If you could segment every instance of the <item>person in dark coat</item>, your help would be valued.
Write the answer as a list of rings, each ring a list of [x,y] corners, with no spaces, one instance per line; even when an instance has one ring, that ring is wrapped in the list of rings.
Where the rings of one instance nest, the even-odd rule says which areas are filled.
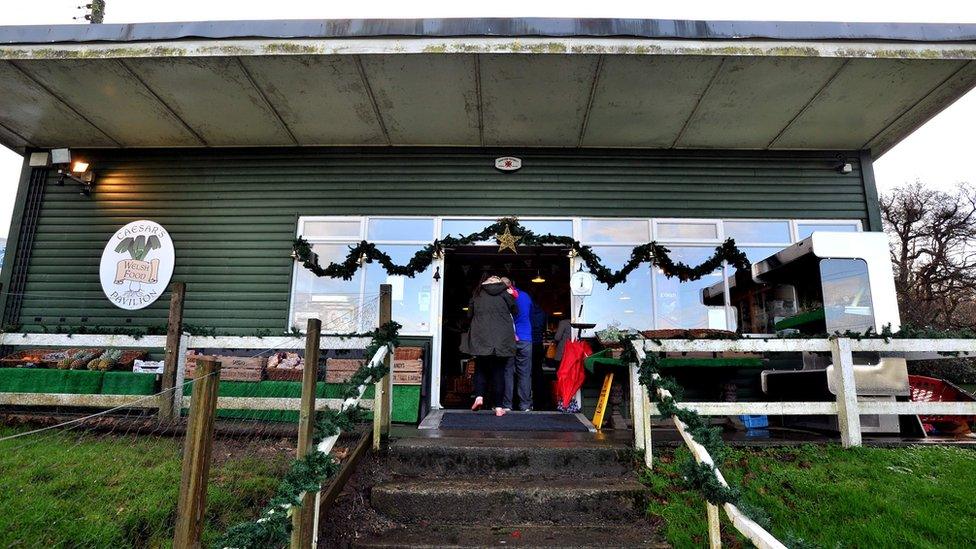
[[[515,355],[516,345],[513,318],[518,310],[515,300],[507,291],[507,287],[498,277],[492,276],[484,279],[475,290],[468,311],[470,323],[466,352],[475,357],[476,365],[474,380],[475,390],[475,401],[471,410],[476,410],[483,406],[490,379],[492,380],[492,401],[497,416],[505,415],[505,411],[502,406],[505,388],[505,366],[509,359]]]

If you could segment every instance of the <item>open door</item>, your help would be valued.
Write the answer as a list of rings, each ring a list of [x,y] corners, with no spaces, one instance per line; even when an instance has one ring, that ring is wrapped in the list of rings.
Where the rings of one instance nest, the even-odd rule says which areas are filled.
[[[470,357],[459,352],[461,334],[467,330],[468,304],[473,291],[485,272],[510,278],[518,289],[528,293],[536,304],[546,313],[542,341],[533,341],[533,398],[536,410],[552,410],[551,384],[555,377],[555,367],[544,357],[546,346],[551,339],[560,318],[570,318],[571,297],[569,288],[570,262],[564,249],[553,247],[519,247],[518,254],[497,251],[496,247],[470,246],[446,251],[444,263],[443,310],[442,316],[440,402],[444,408],[468,408],[473,401],[472,384],[473,363]]]

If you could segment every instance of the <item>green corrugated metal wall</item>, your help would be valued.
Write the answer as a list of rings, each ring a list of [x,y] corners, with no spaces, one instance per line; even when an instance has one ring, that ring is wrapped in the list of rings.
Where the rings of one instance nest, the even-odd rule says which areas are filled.
[[[391,150],[299,150],[92,151],[91,155],[98,178],[93,198],[80,197],[74,184],[58,187],[54,175],[49,178],[32,253],[21,319],[24,325],[146,326],[165,323],[167,295],[145,310],[128,312],[115,308],[103,297],[97,276],[102,247],[116,228],[140,217],[155,220],[169,229],[177,249],[174,279],[187,282],[186,323],[240,333],[251,333],[260,328],[279,332],[286,324],[292,268],[290,252],[298,215],[362,214],[447,215],[564,215],[568,216],[841,218],[867,220],[867,209],[857,152],[844,155],[855,167],[854,174],[838,174],[836,153],[771,154],[767,153],[681,152],[673,153],[525,151]],[[500,173],[493,168],[494,157],[513,153],[524,159],[523,169],[515,173]]]

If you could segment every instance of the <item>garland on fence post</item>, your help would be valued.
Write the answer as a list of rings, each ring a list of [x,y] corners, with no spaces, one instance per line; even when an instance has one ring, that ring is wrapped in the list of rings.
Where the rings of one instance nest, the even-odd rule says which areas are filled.
[[[343,261],[331,263],[325,267],[319,265],[318,258],[309,242],[300,236],[294,241],[292,257],[317,276],[350,280],[364,263],[379,263],[388,274],[411,277],[428,269],[434,259],[441,256],[445,248],[472,245],[491,239],[506,231],[518,233],[520,245],[535,246],[557,245],[569,248],[584,261],[596,279],[610,288],[625,281],[629,275],[643,263],[650,262],[670,278],[677,278],[682,281],[695,281],[713,272],[726,262],[737,268],[749,268],[749,262],[745,254],[736,247],[734,240],[730,238],[715,248],[714,254],[702,263],[693,267],[681,262],[675,262],[670,256],[670,250],[652,241],[632,248],[630,259],[618,270],[614,271],[604,265],[591,246],[584,245],[570,237],[550,234],[538,235],[521,225],[516,218],[502,218],[478,232],[458,237],[448,236],[423,247],[404,265],[395,264],[391,257],[377,248],[375,244],[363,241],[351,247]]]
[[[302,493],[318,491],[326,480],[337,473],[339,465],[331,455],[314,450],[302,458],[294,460],[279,485],[274,496],[265,507],[257,520],[239,523],[227,530],[220,541],[220,547],[242,549],[281,547],[288,545],[292,526],[288,510],[300,507]],[[401,325],[392,320],[368,334],[349,334],[350,337],[367,335],[372,338],[364,353],[365,362],[344,385],[340,396],[344,400],[358,396],[360,386],[383,377],[388,371],[384,361],[372,366],[370,361],[377,351],[384,346],[394,348],[399,344],[398,335]],[[313,442],[316,446],[324,439],[350,429],[355,425],[366,420],[367,411],[358,405],[342,410],[326,409],[316,413]]]

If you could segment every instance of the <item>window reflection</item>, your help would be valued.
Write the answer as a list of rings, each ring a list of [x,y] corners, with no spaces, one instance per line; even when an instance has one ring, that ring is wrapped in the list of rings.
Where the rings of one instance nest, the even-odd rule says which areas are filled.
[[[404,276],[388,275],[381,265],[373,263],[366,266],[365,294],[367,303],[376,298],[380,284],[390,284],[392,288],[392,314],[394,319],[403,326],[401,333],[410,334],[426,334],[430,332],[431,300],[431,277],[429,269],[410,278]],[[396,264],[406,264],[421,247],[414,245],[384,245],[377,248],[389,255]],[[378,307],[365,306],[364,310],[362,330],[370,330],[378,326]]]
[[[581,224],[581,241],[586,242],[612,243],[617,242],[646,243],[649,239],[649,225],[647,220],[592,219],[582,219]]]
[[[487,217],[482,219],[443,219],[441,227],[441,237],[452,236],[457,237],[466,236],[472,233],[479,232],[496,221]]]
[[[797,227],[798,235],[798,239],[802,240],[808,237],[815,231],[832,232],[857,232],[858,228],[855,224],[798,224]]]
[[[789,223],[785,221],[724,221],[725,238],[733,238],[738,243],[781,243],[785,244],[791,242],[789,227]]]
[[[722,281],[722,270],[720,269],[695,281],[681,282],[676,278],[667,278],[659,269],[654,268],[656,291],[655,307],[656,329],[684,329],[701,328],[726,329],[727,324],[724,306],[704,306],[702,298],[702,289]],[[710,257],[714,252],[714,248],[702,247],[670,247],[672,259],[691,265],[698,265]]]
[[[663,241],[670,238],[681,239],[716,239],[718,235],[717,225],[713,223],[659,223],[657,226],[657,233],[656,238]]]
[[[296,266],[296,275],[293,291],[294,299],[293,304],[292,327],[304,331],[309,318],[321,319],[323,332],[347,332],[358,331],[361,305],[360,287],[361,281],[361,269],[350,281],[317,276],[301,266]],[[312,249],[318,256],[321,265],[343,260],[348,252],[348,244],[315,244]]]
[[[824,259],[819,262],[823,295],[824,318],[828,333],[851,331],[856,332],[864,332],[875,326],[872,297],[866,261],[859,259]]]
[[[361,235],[361,220],[327,220],[305,221],[303,228],[305,238],[350,238],[358,240]]]
[[[390,240],[409,241],[431,241],[433,237],[433,219],[385,218],[370,218],[368,225],[367,239],[375,241],[386,241]]]
[[[519,222],[522,226],[531,231],[537,235],[553,234],[559,236],[568,236],[572,237],[573,233],[573,225],[571,220],[525,220]]]
[[[596,330],[605,328],[612,323],[618,323],[621,328],[640,330],[646,330],[652,327],[650,278],[646,264],[633,271],[625,282],[608,289],[606,285],[595,281],[592,295],[584,298],[583,313],[582,319],[586,322],[597,323]],[[632,247],[596,246],[592,249],[602,260],[605,265],[614,270],[621,268],[630,257]]]

